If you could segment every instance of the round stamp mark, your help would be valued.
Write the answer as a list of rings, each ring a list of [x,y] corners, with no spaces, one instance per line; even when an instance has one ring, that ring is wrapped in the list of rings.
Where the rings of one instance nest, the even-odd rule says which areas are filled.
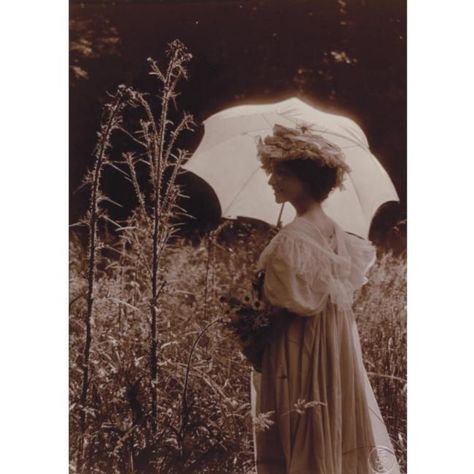
[[[396,458],[394,452],[390,449],[384,446],[376,446],[370,450],[368,459],[370,467],[375,474],[389,474],[392,470],[396,463]]]

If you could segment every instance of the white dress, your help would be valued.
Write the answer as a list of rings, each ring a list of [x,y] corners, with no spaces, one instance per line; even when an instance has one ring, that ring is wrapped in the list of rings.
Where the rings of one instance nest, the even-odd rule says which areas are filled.
[[[335,233],[330,240],[324,238],[314,223],[299,215],[275,236],[261,254],[257,268],[265,272],[263,295],[273,306],[283,308],[270,342],[264,352],[261,374],[253,371],[251,384],[253,416],[266,412],[274,423],[269,429],[254,431],[255,453],[258,474],[367,474],[377,472],[399,474],[399,469],[390,440],[363,363],[358,331],[352,310],[353,293],[367,281],[366,272],[375,261],[375,249],[369,241],[344,232],[339,226],[335,224]]]

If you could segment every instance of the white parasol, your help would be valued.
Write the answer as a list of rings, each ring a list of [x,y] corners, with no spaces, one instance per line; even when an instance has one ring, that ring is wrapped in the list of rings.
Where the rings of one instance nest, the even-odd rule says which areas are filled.
[[[272,134],[273,125],[277,123],[287,127],[310,123],[312,132],[318,133],[341,148],[352,171],[344,181],[344,190],[335,189],[323,204],[324,211],[345,230],[367,238],[371,222],[379,206],[388,201],[398,201],[398,195],[388,174],[370,151],[366,136],[359,126],[349,118],[323,112],[297,98],[291,98],[281,102],[263,105],[243,105],[230,108],[213,115],[204,121],[205,133],[200,145],[184,167],[202,178],[213,188],[219,200],[223,218],[234,218],[242,216],[258,219],[274,225],[281,219],[282,225],[290,222],[295,217],[295,211],[291,205],[282,206],[276,203],[266,174],[260,167],[256,146],[257,138]]]

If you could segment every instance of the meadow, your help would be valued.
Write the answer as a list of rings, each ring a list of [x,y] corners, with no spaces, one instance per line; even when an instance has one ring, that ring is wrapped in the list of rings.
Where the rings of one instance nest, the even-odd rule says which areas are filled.
[[[228,293],[243,294],[248,291],[257,256],[272,233],[264,227],[229,222],[219,235],[205,236],[198,241],[178,237],[168,244],[163,255],[162,272],[167,282],[160,302],[157,333],[158,337],[157,432],[154,436],[150,423],[151,403],[149,365],[150,327],[148,277],[126,264],[134,259],[119,240],[110,243],[110,248],[116,247],[116,253],[104,248],[97,263],[97,289],[90,360],[90,382],[85,439],[83,472],[99,473],[168,472],[251,473],[253,468],[252,422],[250,414],[249,384],[250,368],[234,341],[219,322],[225,312],[218,298]],[[370,280],[359,292],[354,306],[364,354],[364,362],[404,472],[406,463],[406,262],[404,257],[383,253],[369,273]],[[70,330],[71,472],[77,472],[75,463],[80,435],[81,358],[84,344],[86,303],[84,296],[87,286],[87,250],[76,235],[71,234],[70,279],[71,301]],[[183,391],[187,378],[186,401],[183,405]]]
[[[180,135],[194,130],[194,117],[175,108],[178,82],[188,78],[187,66],[192,56],[181,41],[173,40],[166,51],[168,61],[165,67],[149,57],[150,74],[159,84],[159,94],[152,95],[121,84],[104,105],[95,148],[93,166],[84,177],[82,186],[89,190],[89,211],[70,228],[70,472],[75,473],[249,473],[253,471],[252,423],[249,396],[250,368],[224,323],[226,314],[220,298],[231,294],[241,299],[248,293],[258,256],[276,229],[250,220],[222,221],[218,227],[208,232],[185,237],[181,230],[184,217],[189,217],[183,207],[183,190],[177,179],[190,153],[178,147]],[[380,252],[378,263],[371,269],[370,282],[361,289],[354,307],[359,325],[366,366],[402,467],[406,465],[406,263],[404,257]],[[134,193],[134,202],[128,215],[119,221],[110,210],[121,205],[108,195],[103,186],[112,172],[123,178],[122,192],[127,187]]]

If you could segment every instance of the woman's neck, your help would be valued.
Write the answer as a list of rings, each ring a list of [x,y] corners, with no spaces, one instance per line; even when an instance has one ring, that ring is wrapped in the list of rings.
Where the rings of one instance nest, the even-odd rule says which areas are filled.
[[[292,204],[295,208],[299,217],[303,216],[307,219],[313,222],[320,230],[323,235],[331,235],[334,230],[334,223],[327,215],[323,210],[320,203],[313,200],[309,201],[295,203],[293,201]]]

